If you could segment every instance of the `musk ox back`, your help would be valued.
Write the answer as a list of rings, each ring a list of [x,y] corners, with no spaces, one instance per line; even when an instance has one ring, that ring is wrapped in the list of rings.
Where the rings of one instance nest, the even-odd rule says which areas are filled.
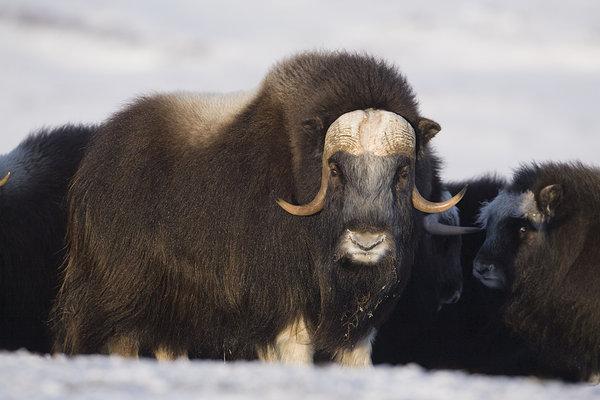
[[[503,317],[511,330],[528,342],[547,363],[561,369],[577,372],[581,379],[599,371],[600,327],[600,280],[597,273],[600,266],[600,170],[577,163],[548,163],[524,166],[515,173],[511,184],[481,211],[480,221],[487,228],[486,239],[476,258],[475,274],[485,285],[508,292]]]
[[[75,172],[93,128],[80,126],[66,126],[58,129],[44,129],[26,139],[11,152],[0,157],[0,175],[7,177],[0,182],[0,349],[11,350],[22,348],[37,352],[49,352],[51,342],[47,323],[49,310],[56,293],[58,284],[58,269],[65,258],[66,198],[69,181]]]
[[[416,211],[441,212],[455,204],[461,196],[436,204],[425,200],[431,193],[431,155],[427,143],[440,129],[436,122],[420,117],[411,87],[395,69],[373,58],[342,53],[306,53],[278,64],[254,93],[223,101],[227,106],[220,118],[211,113],[215,100],[196,95],[161,95],[140,99],[102,124],[75,178],[70,194],[69,258],[56,307],[56,350],[71,353],[105,352],[133,356],[148,350],[160,359],[186,355],[222,359],[253,359],[310,362],[316,350],[347,365],[364,365],[370,363],[370,343],[374,330],[387,315],[408,280],[423,213]]]

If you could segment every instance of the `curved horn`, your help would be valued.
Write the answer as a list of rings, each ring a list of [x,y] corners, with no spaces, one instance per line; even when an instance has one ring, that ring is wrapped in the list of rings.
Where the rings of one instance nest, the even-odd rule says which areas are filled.
[[[450,199],[439,203],[429,201],[422,197],[418,190],[416,185],[413,190],[412,198],[413,206],[418,210],[427,213],[440,213],[444,212],[448,210],[460,202],[467,190],[467,185],[457,194]]]
[[[413,153],[415,145],[415,134],[411,125],[402,117],[394,113],[382,110],[367,109],[348,112],[336,119],[328,129],[325,136],[322,159],[322,166],[321,185],[318,193],[310,203],[298,206],[289,203],[282,199],[277,199],[277,203],[286,211],[293,215],[302,216],[309,216],[321,211],[324,206],[329,178],[329,158],[335,153],[340,151],[355,155],[360,155],[366,152],[370,152],[377,156],[384,156],[400,153]]]
[[[277,204],[290,214],[298,216],[309,216],[321,211],[324,205],[326,196],[328,181],[328,176],[329,172],[326,163],[323,163],[322,169],[321,184],[319,191],[310,203],[303,205],[294,205],[287,202],[281,198],[277,199]]]
[[[429,234],[434,235],[453,236],[481,232],[483,229],[475,227],[465,227],[452,225],[448,225],[440,223],[436,215],[427,215],[423,221],[423,225],[425,229]]]
[[[9,171],[6,175],[5,177],[0,180],[0,187],[1,187],[5,186],[8,182],[11,176],[11,172]]]

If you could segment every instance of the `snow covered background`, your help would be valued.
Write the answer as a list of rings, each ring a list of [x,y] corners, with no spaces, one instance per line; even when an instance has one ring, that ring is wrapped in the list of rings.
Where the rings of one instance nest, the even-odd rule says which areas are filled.
[[[14,147],[31,129],[74,121],[93,122],[101,121],[137,94],[183,89],[202,91],[230,91],[255,87],[274,62],[299,50],[344,48],[377,54],[398,65],[415,88],[421,101],[423,114],[437,120],[444,128],[434,143],[446,161],[445,176],[456,180],[491,170],[507,173],[521,161],[552,159],[579,159],[597,163],[600,139],[600,3],[596,0],[398,1],[312,0],[289,1],[263,0],[227,0],[211,2],[192,0],[79,0],[0,0],[0,115],[2,119],[0,154]]]
[[[444,129],[434,142],[446,162],[445,178],[458,179],[493,170],[506,174],[521,161],[575,158],[597,163],[600,145],[600,2],[596,0],[419,1],[407,2],[392,0],[373,2],[342,0],[321,1],[227,0],[211,3],[192,0],[79,0],[0,0],[0,154],[10,150],[33,129],[71,122],[99,122],[136,95],[157,91],[187,90],[223,92],[255,87],[274,62],[297,51],[309,49],[343,49],[366,51],[398,64],[418,92],[423,114],[440,122]],[[159,364],[148,360],[136,362],[98,357],[72,360],[43,358],[22,353],[17,355],[0,354],[0,399],[62,399],[195,398],[320,399],[351,398],[364,399],[559,399],[600,398],[600,388],[587,385],[570,386],[528,379],[470,377],[460,373],[426,373],[417,367],[379,368],[369,372],[326,368],[294,368],[254,364],[189,363]]]
[[[600,387],[587,385],[564,385],[554,382],[543,382],[528,378],[509,379],[466,375],[456,372],[427,373],[417,366],[398,368],[380,367],[371,371],[343,369],[339,367],[305,368],[253,363],[188,362],[158,363],[150,360],[132,361],[118,358],[96,357],[78,358],[71,360],[62,357],[51,359],[21,353],[16,356],[0,355],[0,398],[5,400],[20,399],[68,400],[72,399],[107,400],[136,399],[218,399],[303,400],[322,399],[359,400],[363,399],[384,400],[390,399],[409,400],[501,400],[537,400],[541,399],[572,400],[600,398]]]

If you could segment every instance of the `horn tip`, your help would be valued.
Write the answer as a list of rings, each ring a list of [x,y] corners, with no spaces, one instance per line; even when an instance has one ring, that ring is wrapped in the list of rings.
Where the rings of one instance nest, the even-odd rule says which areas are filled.
[[[7,171],[9,172],[0,180],[0,187],[2,187],[7,184],[12,174],[11,171]]]

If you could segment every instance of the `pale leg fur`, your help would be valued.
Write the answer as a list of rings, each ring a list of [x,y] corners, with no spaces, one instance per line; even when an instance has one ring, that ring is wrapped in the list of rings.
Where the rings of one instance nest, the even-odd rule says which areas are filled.
[[[111,339],[107,345],[107,350],[108,354],[114,355],[118,355],[122,357],[129,358],[139,358],[139,342],[133,338],[128,336],[122,336]]]
[[[296,364],[307,365],[313,362],[314,349],[304,320],[301,318],[288,326],[277,336],[275,343],[264,348],[258,349],[258,356],[260,360],[268,362],[279,362],[287,364]]]
[[[164,346],[159,346],[154,352],[156,360],[161,361],[173,361],[179,359],[187,359],[188,357],[187,353],[177,353],[171,350]]]
[[[334,358],[337,363],[343,366],[350,367],[364,368],[372,366],[371,354],[372,352],[372,343],[376,335],[376,331],[374,328],[371,333],[364,339],[360,342],[352,349],[341,349],[336,352]]]

